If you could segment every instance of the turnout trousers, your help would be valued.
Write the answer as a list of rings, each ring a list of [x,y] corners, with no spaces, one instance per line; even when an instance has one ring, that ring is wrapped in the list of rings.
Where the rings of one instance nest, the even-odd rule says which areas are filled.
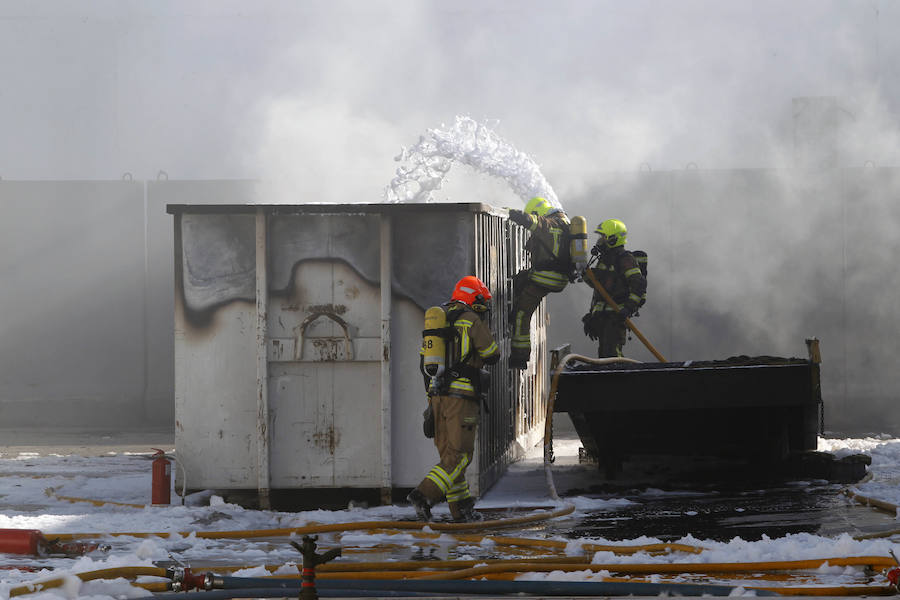
[[[624,318],[617,313],[610,311],[600,311],[593,313],[589,325],[592,332],[598,339],[598,358],[623,357],[623,348],[626,342],[626,326]]]
[[[511,366],[517,364],[523,368],[530,358],[531,350],[530,325],[533,314],[536,310],[545,296],[551,293],[560,291],[565,287],[565,283],[558,284],[551,288],[541,285],[530,279],[530,271],[522,271],[515,276],[513,283],[514,300],[511,317],[511,341],[510,362]]]
[[[446,498],[452,515],[458,517],[457,503],[461,500],[471,497],[465,475],[466,470],[472,459],[480,411],[478,400],[474,398],[451,395],[437,395],[429,399],[435,417],[435,433],[434,442],[441,460],[428,473],[417,488],[428,500],[433,505]]]

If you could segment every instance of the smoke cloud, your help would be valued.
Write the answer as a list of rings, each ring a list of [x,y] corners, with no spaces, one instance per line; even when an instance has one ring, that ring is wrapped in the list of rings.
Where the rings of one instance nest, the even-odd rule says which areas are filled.
[[[847,408],[862,397],[874,413],[895,397],[890,358],[898,350],[891,334],[900,323],[893,305],[893,255],[898,246],[896,203],[900,157],[900,5],[889,0],[829,1],[611,1],[422,2],[417,0],[335,1],[89,1],[79,2],[10,0],[0,5],[0,75],[4,84],[0,96],[0,177],[6,180],[119,179],[124,173],[150,180],[162,172],[172,179],[257,179],[271,184],[269,202],[378,202],[397,170],[394,157],[428,131],[462,115],[486,124],[536,162],[567,212],[587,216],[590,226],[615,215],[629,225],[629,246],[651,252],[650,301],[640,322],[673,359],[712,358],[731,353],[803,354],[802,336],[822,333],[830,388]],[[498,206],[515,206],[514,192],[467,167],[452,169],[436,200],[490,200]],[[574,287],[551,298],[551,342],[572,341],[591,352],[575,316],[585,311],[591,291]],[[841,383],[875,379],[874,387]]]

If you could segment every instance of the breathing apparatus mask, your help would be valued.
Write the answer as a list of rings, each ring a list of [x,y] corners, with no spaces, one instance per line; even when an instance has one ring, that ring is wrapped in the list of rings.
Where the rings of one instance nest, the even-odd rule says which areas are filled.
[[[608,246],[607,241],[607,237],[604,233],[599,233],[598,239],[594,246],[591,248],[591,252],[592,256],[597,256],[601,254]]]
[[[484,321],[490,321],[491,309],[491,299],[486,297],[482,294],[478,294],[473,301],[471,305],[472,310]]]

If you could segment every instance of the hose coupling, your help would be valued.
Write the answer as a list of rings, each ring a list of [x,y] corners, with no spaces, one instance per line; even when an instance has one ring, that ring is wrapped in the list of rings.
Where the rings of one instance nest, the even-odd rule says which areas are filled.
[[[171,588],[173,592],[182,592],[194,590],[204,590],[221,589],[224,587],[222,578],[215,576],[212,572],[200,573],[194,573],[190,567],[167,570],[167,574],[172,581]]]

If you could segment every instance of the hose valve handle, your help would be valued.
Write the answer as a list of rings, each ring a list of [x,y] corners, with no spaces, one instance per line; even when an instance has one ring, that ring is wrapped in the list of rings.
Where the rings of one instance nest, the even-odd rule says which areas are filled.
[[[311,536],[305,535],[302,539],[302,545],[291,540],[291,545],[297,549],[303,557],[301,575],[301,590],[299,596],[301,600],[318,600],[318,596],[315,584],[315,570],[318,565],[329,561],[341,555],[341,548],[338,547],[321,554],[316,554],[316,542],[319,536]]]

